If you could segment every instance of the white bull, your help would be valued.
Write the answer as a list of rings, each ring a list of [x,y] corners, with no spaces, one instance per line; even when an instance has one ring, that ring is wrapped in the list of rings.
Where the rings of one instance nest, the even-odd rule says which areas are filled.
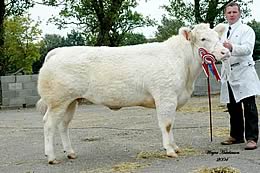
[[[74,114],[77,104],[77,99],[84,98],[95,104],[101,104],[113,109],[118,109],[129,106],[142,106],[152,108],[156,108],[159,125],[162,133],[163,145],[169,157],[177,157],[178,147],[175,143],[173,135],[173,126],[176,109],[184,105],[190,97],[193,91],[195,81],[202,70],[201,64],[202,60],[198,53],[198,47],[203,47],[216,56],[218,61],[229,56],[230,52],[222,46],[219,39],[224,30],[224,25],[219,25],[213,29],[210,29],[208,24],[200,24],[191,29],[184,27],[179,30],[179,35],[172,37],[161,43],[151,43],[132,46],[118,47],[92,47],[84,46],[57,48],[48,53],[46,60],[40,71],[38,81],[38,91],[41,97],[37,104],[39,109],[45,106],[46,110],[43,120],[44,124],[45,153],[50,164],[58,163],[55,157],[53,142],[56,127],[58,127],[62,140],[63,146],[68,158],[72,159],[76,158],[75,152],[72,148],[68,133],[68,126]]]

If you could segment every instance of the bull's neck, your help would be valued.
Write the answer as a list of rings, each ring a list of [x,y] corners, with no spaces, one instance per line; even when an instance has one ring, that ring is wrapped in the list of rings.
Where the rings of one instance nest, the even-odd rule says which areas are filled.
[[[190,93],[190,95],[193,91],[195,82],[198,77],[202,71],[202,61],[201,57],[200,57],[198,52],[198,48],[197,48],[192,45],[192,53],[193,53],[192,57],[189,58],[188,67],[188,74],[187,83],[186,85]]]
[[[191,45],[192,47],[193,56],[191,58],[189,66],[191,74],[190,73],[192,81],[194,81],[195,83],[195,81],[198,77],[199,75],[202,71],[202,59],[199,54],[198,47],[193,45]]]

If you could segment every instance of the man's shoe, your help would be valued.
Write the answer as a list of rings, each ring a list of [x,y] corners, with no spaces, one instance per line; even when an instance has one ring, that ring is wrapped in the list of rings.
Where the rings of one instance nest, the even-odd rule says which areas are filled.
[[[253,150],[257,148],[257,143],[256,142],[252,140],[248,140],[246,145],[245,150]]]
[[[238,144],[246,142],[242,139],[238,140],[232,137],[229,137],[228,139],[220,143],[223,145],[227,145]]]

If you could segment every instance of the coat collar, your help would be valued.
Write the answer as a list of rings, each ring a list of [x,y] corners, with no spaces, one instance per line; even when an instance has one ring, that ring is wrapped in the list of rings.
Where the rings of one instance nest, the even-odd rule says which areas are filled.
[[[231,31],[235,29],[242,24],[242,22],[240,18],[237,22],[231,25],[227,25],[230,26],[231,26]]]

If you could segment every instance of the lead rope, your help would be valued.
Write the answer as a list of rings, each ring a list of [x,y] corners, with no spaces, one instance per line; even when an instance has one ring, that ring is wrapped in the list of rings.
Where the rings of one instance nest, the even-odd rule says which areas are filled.
[[[208,90],[209,107],[210,119],[210,136],[211,142],[213,141],[212,132],[213,134],[212,125],[212,119],[211,102],[211,96],[210,87],[210,83],[209,76],[210,78],[209,69],[215,77],[218,82],[220,80],[220,76],[217,69],[215,64],[216,60],[214,55],[210,53],[205,49],[203,48],[198,48],[199,54],[202,59],[202,67],[205,74],[207,78]]]

